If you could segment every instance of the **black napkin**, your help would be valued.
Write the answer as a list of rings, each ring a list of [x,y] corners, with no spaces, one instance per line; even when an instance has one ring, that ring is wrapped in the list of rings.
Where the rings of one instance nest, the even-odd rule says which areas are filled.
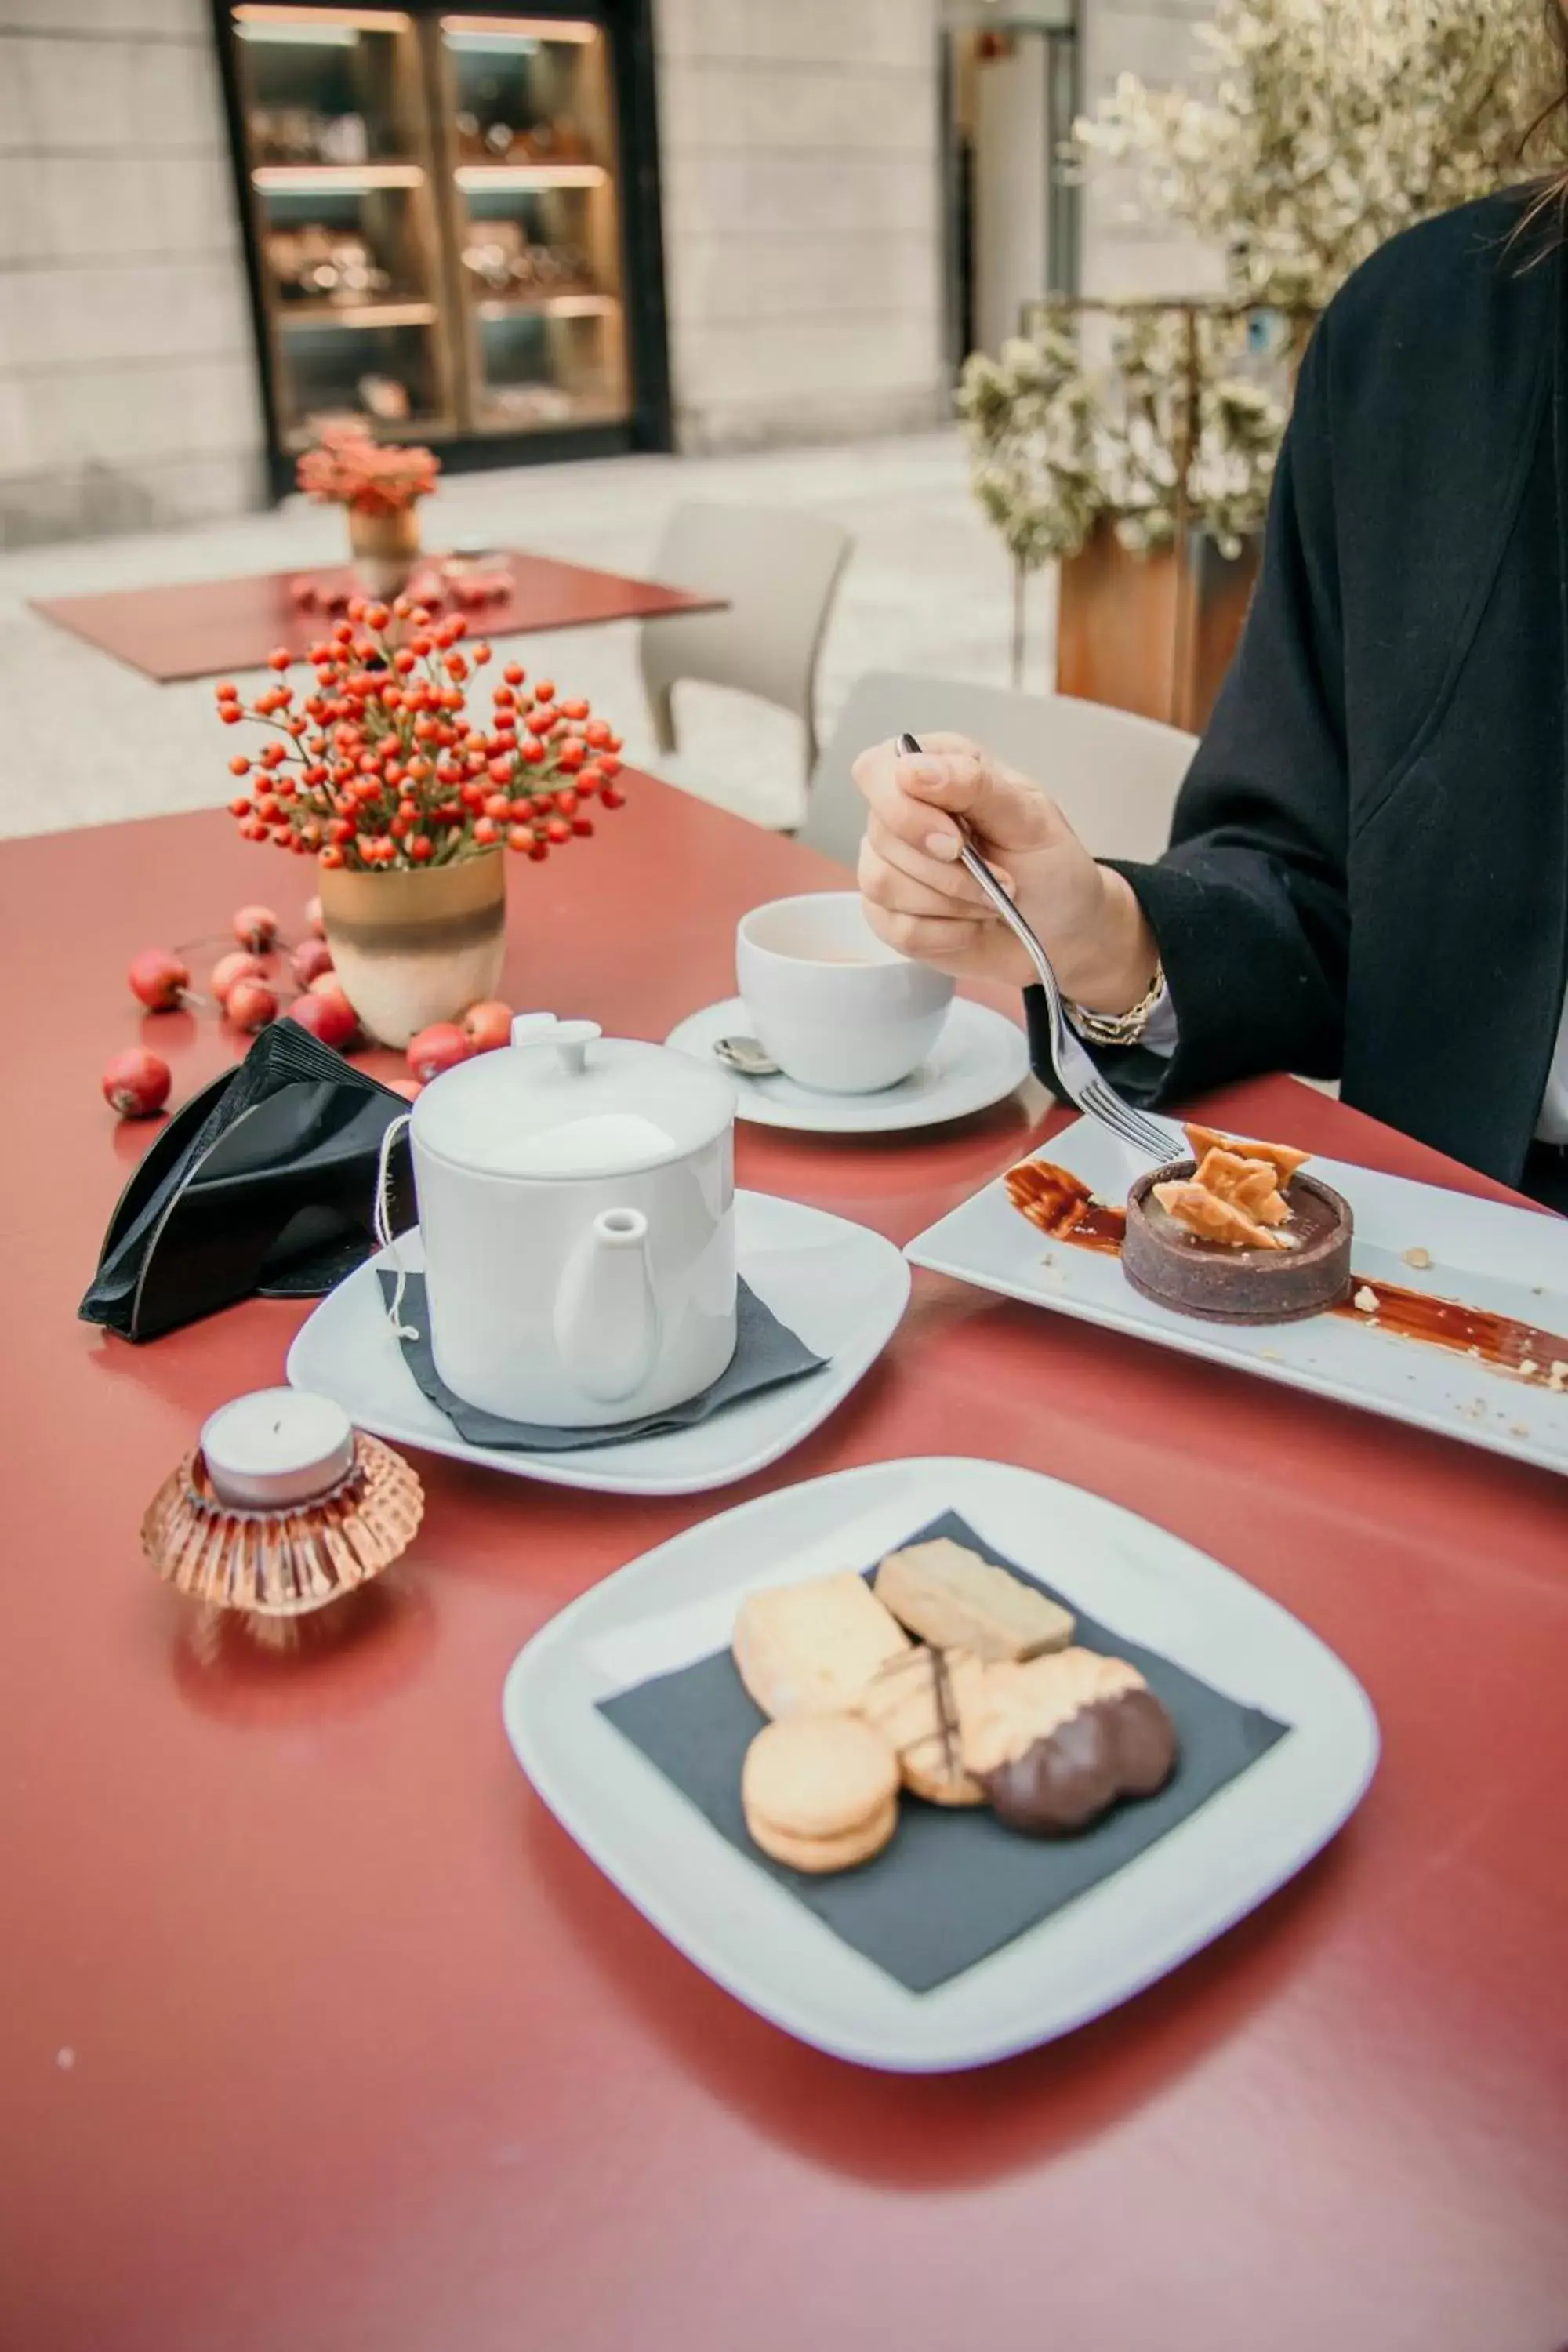
[[[373,1226],[379,1153],[386,1128],[409,1109],[405,1099],[286,1018],[264,1029],[241,1064],[224,1074],[172,1117],[140,1163],[115,1210],[80,1316],[135,1340],[148,1339],[254,1295],[313,1297],[331,1288],[375,1250]],[[394,1229],[414,1218],[412,1180],[405,1137],[392,1157]]]
[[[550,1427],[510,1421],[467,1402],[446,1386],[436,1369],[430,1342],[424,1276],[411,1272],[406,1280],[400,1319],[419,1335],[401,1341],[405,1360],[424,1394],[442,1411],[467,1444],[489,1448],[534,1452],[565,1452],[660,1434],[698,1424],[729,1405],[820,1369],[825,1361],[784,1326],[742,1280],[738,1286],[736,1349],[728,1367],[710,1386],[683,1403],[649,1415],[602,1427]],[[379,1277],[388,1307],[395,1297],[395,1276],[383,1269]]]
[[[898,1831],[889,1847],[866,1865],[835,1876],[814,1877],[776,1863],[754,1847],[745,1829],[739,1787],[744,1751],[765,1719],[743,1688],[728,1650],[602,1700],[599,1709],[740,1852],[785,1887],[839,1937],[914,1993],[936,1989],[1134,1861],[1284,1738],[1289,1727],[1231,1699],[1162,1656],[1121,1637],[980,1539],[957,1514],[948,1513],[905,1540],[917,1544],[945,1536],[1025,1577],[1075,1610],[1078,1643],[1134,1664],[1169,1711],[1180,1742],[1178,1767],[1164,1789],[1150,1799],[1123,1802],[1076,1838],[1037,1842],[1008,1830],[986,1809],[943,1809],[904,1795]]]

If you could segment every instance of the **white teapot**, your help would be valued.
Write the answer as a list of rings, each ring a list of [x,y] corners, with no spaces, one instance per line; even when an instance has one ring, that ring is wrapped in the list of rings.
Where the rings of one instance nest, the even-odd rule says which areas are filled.
[[[604,1038],[597,1024],[531,1014],[514,1023],[512,1045],[461,1064],[432,1081],[416,1098],[410,1127],[433,1352],[439,1376],[462,1399],[503,1417],[551,1426],[602,1426],[666,1409],[696,1395],[721,1374],[734,1352],[737,1328],[733,1199],[734,1087],[720,1071],[661,1045]]]

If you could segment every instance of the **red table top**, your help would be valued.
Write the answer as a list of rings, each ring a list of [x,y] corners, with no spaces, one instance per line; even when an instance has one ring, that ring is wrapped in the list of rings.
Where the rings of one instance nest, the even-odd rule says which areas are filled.
[[[161,682],[219,676],[226,671],[258,668],[279,646],[300,659],[337,616],[318,607],[301,608],[291,591],[300,578],[358,593],[353,574],[344,567],[331,567],[35,601],[35,608],[60,625]],[[480,605],[469,615],[474,631],[491,638],[605,622],[719,609],[725,600],[511,549],[506,554],[512,584],[507,596]]]
[[[428,1512],[405,1572],[341,1648],[290,1661],[227,1643],[205,1667],[137,1549],[142,1507],[220,1400],[278,1379],[300,1309],[258,1301],[138,1351],[73,1319],[103,1224],[147,1130],[115,1128],[96,1095],[100,1063],[144,1028],[175,1061],[181,1095],[235,1049],[181,1014],[142,1023],[121,982],[135,949],[210,931],[242,899],[298,908],[310,869],[247,850],[224,818],[201,815],[12,845],[0,851],[0,935],[10,979],[4,1036],[5,1623],[0,1652],[0,1850],[5,1995],[0,2002],[0,2273],[6,2339],[32,2352],[653,2352],[653,2347],[943,2351],[963,2343],[1204,2352],[1549,2352],[1568,2332],[1568,1491],[1546,1474],[922,1275],[889,1353],[828,1426],[751,1486],[711,1496],[629,1501],[535,1486],[425,1457]],[[1145,1513],[1252,1579],[1333,1644],[1372,1693],[1384,1759],[1362,1811],[1324,1855],[1239,1928],[1140,1999],[1065,2042],[966,2077],[883,2078],[801,2048],[716,1989],[644,1923],[552,1823],[513,1764],[499,1722],[501,1678],[518,1647],[571,1597],[654,1542],[747,1495],[854,1463],[959,1451],[1037,1465]],[[688,798],[645,782],[588,851],[513,874],[510,996],[648,1035],[731,989],[730,926],[748,904],[834,878],[823,861]],[[1042,1127],[1038,1097],[940,1133],[847,1142],[742,1129],[740,1179],[859,1219],[901,1243],[1000,1170]],[[1497,1189],[1333,1103],[1279,1079],[1224,1097],[1221,1119],[1481,1194]]]

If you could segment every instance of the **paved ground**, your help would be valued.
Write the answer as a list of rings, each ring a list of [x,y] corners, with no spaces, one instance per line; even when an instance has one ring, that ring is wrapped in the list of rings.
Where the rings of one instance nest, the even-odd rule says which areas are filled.
[[[426,510],[429,543],[479,535],[630,572],[654,572],[660,530],[673,504],[688,496],[811,507],[843,520],[857,541],[827,639],[819,680],[819,724],[828,730],[854,678],[870,667],[920,668],[998,684],[1006,679],[1010,597],[1005,557],[968,499],[963,446],[955,431],[854,446],[701,459],[640,457],[455,478]],[[0,708],[5,715],[0,776],[0,835],[17,835],[210,804],[233,790],[225,764],[236,740],[216,726],[208,686],[153,684],[31,613],[26,598],[305,565],[339,557],[341,518],[297,500],[279,510],[174,533],[22,551],[0,557]],[[681,781],[771,825],[796,822],[804,801],[798,730],[787,717],[719,689],[678,689]],[[635,667],[635,625],[623,624],[517,641],[520,658],[594,702],[626,736],[628,757],[658,767]],[[1047,684],[1047,592],[1035,589],[1027,683]]]

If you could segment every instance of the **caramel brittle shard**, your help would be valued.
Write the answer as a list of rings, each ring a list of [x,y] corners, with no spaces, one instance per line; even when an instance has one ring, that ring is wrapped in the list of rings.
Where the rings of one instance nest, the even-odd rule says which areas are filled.
[[[1165,1213],[1201,1241],[1236,1248],[1257,1248],[1279,1251],[1292,1246],[1284,1234],[1261,1223],[1229,1201],[1218,1197],[1194,1180],[1173,1180],[1152,1186],[1152,1194]]]
[[[1307,1161],[1311,1155],[1295,1148],[1231,1138],[1199,1123],[1187,1123],[1184,1131],[1195,1162],[1201,1163],[1208,1152],[1215,1149],[1255,1161],[1265,1161],[1277,1170],[1281,1182],[1287,1182]]]
[[[1218,1199],[1230,1202],[1258,1223],[1274,1226],[1287,1223],[1291,1213],[1279,1190],[1279,1171],[1270,1161],[1245,1159],[1216,1146],[1205,1152],[1192,1181]]]

